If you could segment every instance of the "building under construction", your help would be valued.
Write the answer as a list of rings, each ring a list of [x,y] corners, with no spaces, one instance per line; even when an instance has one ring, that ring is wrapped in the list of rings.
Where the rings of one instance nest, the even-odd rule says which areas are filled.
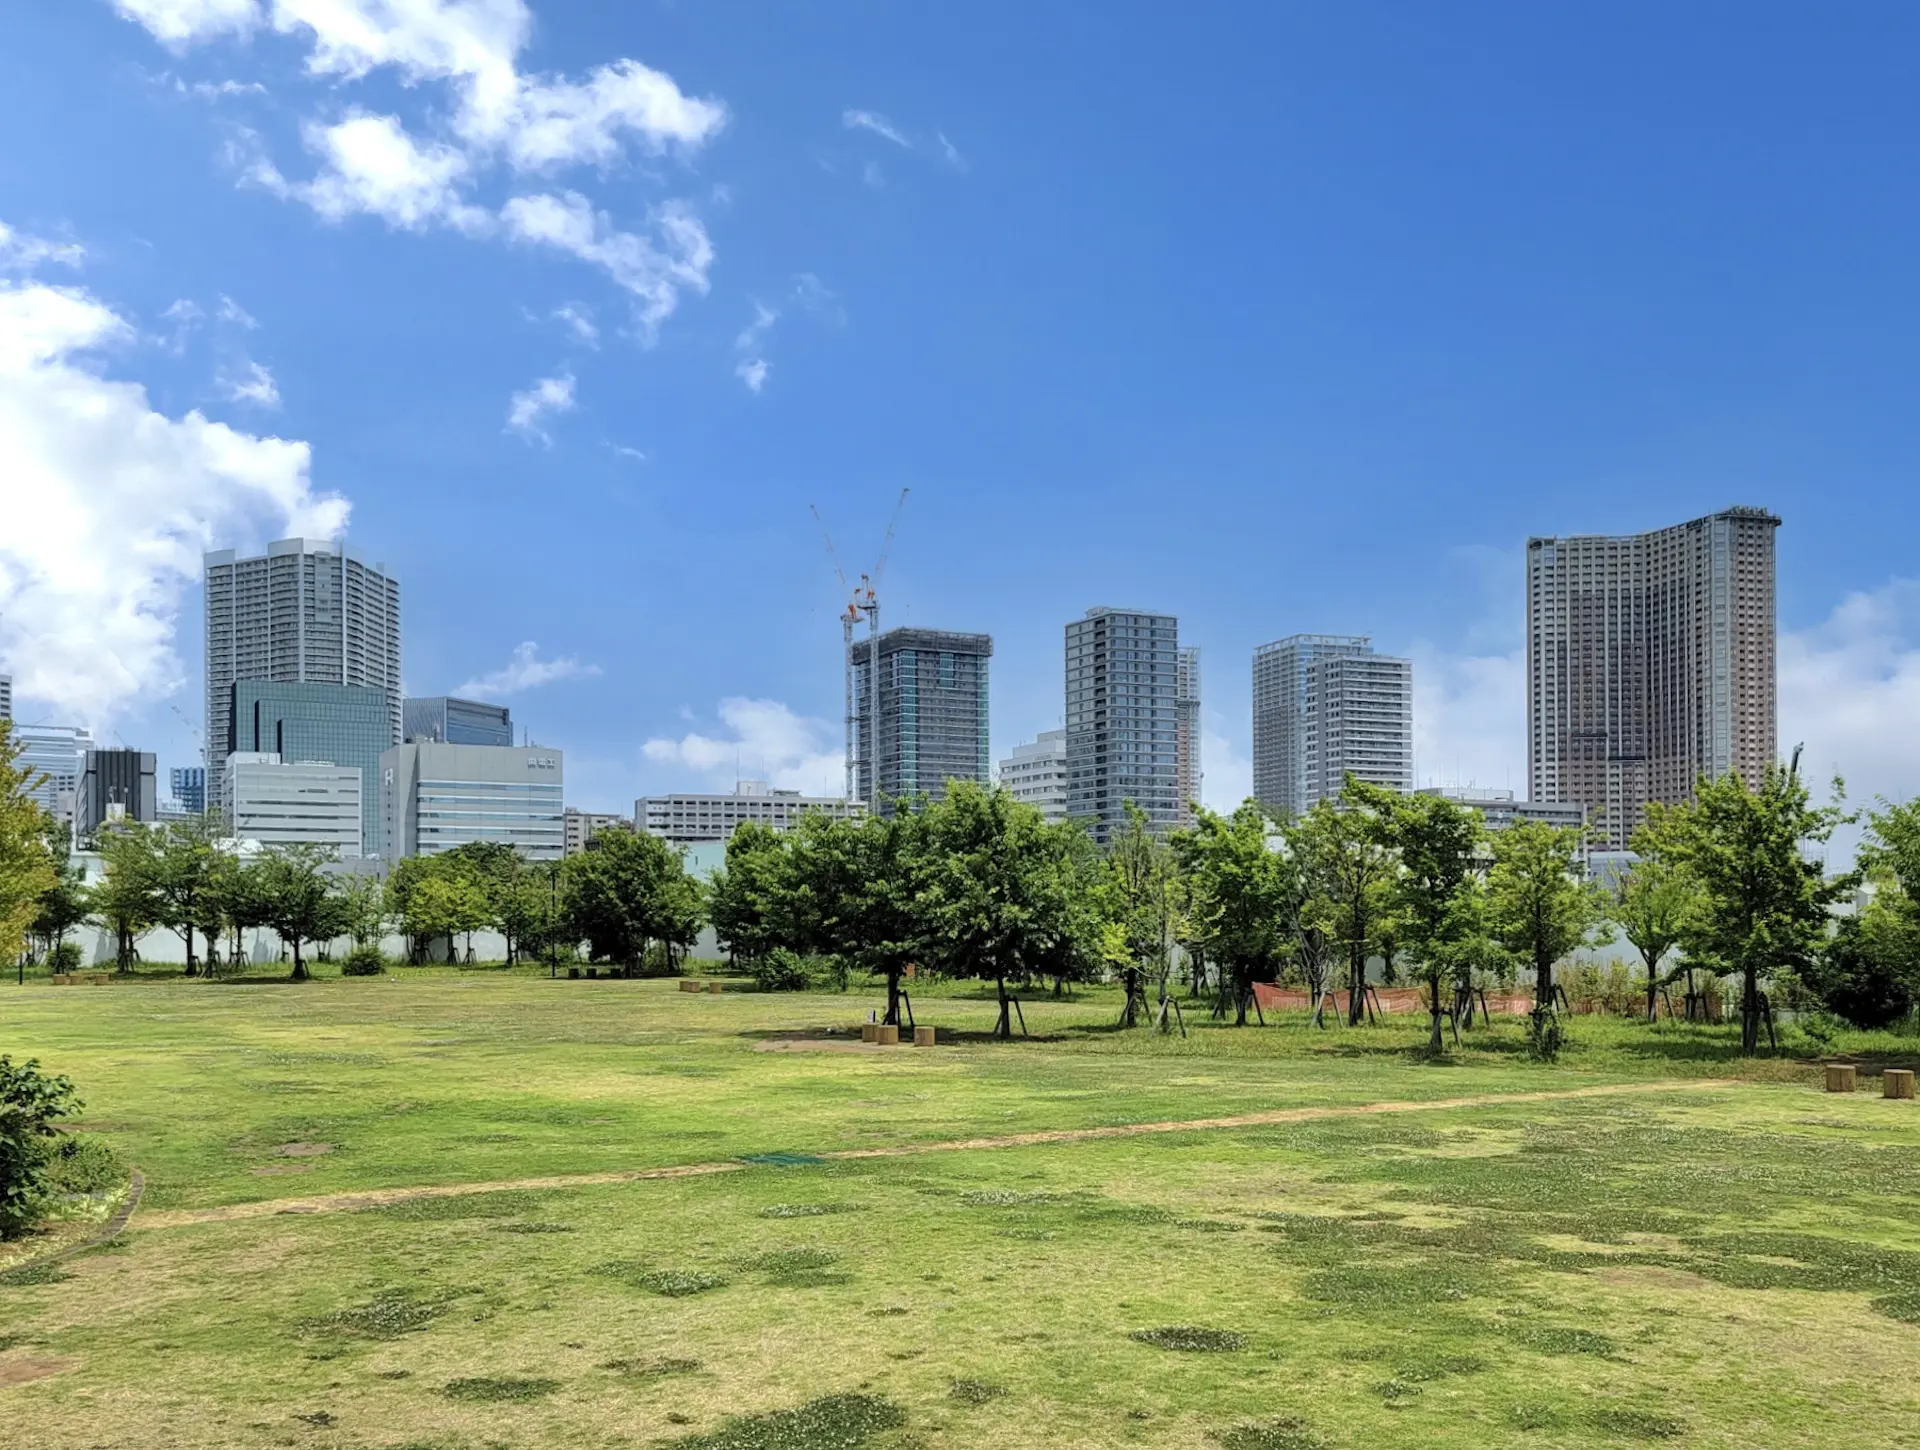
[[[890,815],[894,802],[922,794],[937,800],[944,796],[949,779],[990,782],[989,725],[989,662],[992,651],[992,636],[903,627],[849,645],[851,730],[855,799],[877,802],[881,813]],[[877,644],[879,668],[877,682],[869,669]]]

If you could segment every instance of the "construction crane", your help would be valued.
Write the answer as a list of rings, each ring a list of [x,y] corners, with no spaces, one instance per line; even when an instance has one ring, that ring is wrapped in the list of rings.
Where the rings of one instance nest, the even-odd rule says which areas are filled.
[[[849,602],[840,616],[843,632],[845,723],[846,800],[854,800],[858,789],[858,764],[865,763],[868,776],[867,803],[870,815],[879,813],[879,689],[878,648],[880,603],[878,590],[909,489],[902,487],[883,539],[879,555],[871,570],[860,575],[857,585],[848,590]],[[868,684],[866,718],[870,725],[869,759],[862,761],[858,751],[859,718],[856,714],[852,647],[854,630],[864,615],[868,626]],[[843,590],[848,589],[846,576],[818,508],[810,505]]]

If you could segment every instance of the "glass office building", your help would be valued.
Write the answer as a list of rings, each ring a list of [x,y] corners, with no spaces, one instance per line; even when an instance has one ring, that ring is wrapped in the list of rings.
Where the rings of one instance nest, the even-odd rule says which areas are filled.
[[[378,773],[382,753],[391,746],[389,698],[381,689],[318,683],[242,680],[231,685],[228,717],[232,727],[223,754],[273,754],[286,763],[324,763],[361,771],[361,840],[370,855],[381,839]]]
[[[436,742],[458,744],[509,746],[514,744],[509,707],[452,697],[407,698],[403,703],[403,742]]]

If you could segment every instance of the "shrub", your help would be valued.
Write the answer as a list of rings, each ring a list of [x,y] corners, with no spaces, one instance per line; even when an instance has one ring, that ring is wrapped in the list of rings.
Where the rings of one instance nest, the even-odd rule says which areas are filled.
[[[84,954],[78,942],[62,941],[54,947],[48,958],[49,969],[53,974],[64,974],[85,970]]]
[[[53,1120],[70,1114],[82,1106],[68,1078],[44,1074],[35,1058],[16,1065],[10,1057],[0,1053],[0,1238],[11,1238],[25,1231],[42,1213],[53,1187],[51,1169],[60,1150],[59,1131]]]
[[[386,959],[378,946],[370,943],[352,947],[341,960],[341,975],[357,977],[379,975],[386,971]]]
[[[751,963],[747,969],[760,990],[770,992],[807,990],[813,985],[812,960],[783,947],[774,949]]]

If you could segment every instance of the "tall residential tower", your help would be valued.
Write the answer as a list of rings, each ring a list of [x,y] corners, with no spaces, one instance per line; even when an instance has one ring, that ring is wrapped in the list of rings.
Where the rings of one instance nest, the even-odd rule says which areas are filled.
[[[1195,805],[1200,799],[1203,777],[1201,750],[1201,651],[1196,645],[1178,650],[1176,669],[1176,752],[1177,810],[1181,826],[1192,825]]]
[[[873,800],[873,770],[877,759],[880,813],[891,813],[891,802],[922,794],[937,800],[944,796],[948,780],[961,779],[986,784],[991,780],[988,725],[991,636],[906,627],[883,632],[878,639],[878,738],[876,751],[870,668],[875,642],[861,639],[851,646],[857,756],[856,799]]]
[[[1776,685],[1775,532],[1781,519],[1762,508],[1736,507],[1690,522],[1642,534],[1532,538],[1527,548],[1527,630],[1529,794],[1534,801],[1583,803],[1596,830],[1596,848],[1626,850],[1649,802],[1690,800],[1697,780],[1735,772],[1754,785],[1777,756]]]
[[[1095,840],[1104,845],[1123,824],[1128,801],[1141,808],[1154,832],[1163,833],[1180,825],[1179,698],[1178,622],[1175,616],[1097,607],[1065,628],[1065,713],[1068,816],[1085,821]]]
[[[1414,787],[1411,661],[1375,653],[1368,636],[1296,635],[1256,648],[1253,660],[1253,765],[1255,797],[1272,810],[1299,816],[1320,800],[1339,796],[1346,774],[1408,794]]]

